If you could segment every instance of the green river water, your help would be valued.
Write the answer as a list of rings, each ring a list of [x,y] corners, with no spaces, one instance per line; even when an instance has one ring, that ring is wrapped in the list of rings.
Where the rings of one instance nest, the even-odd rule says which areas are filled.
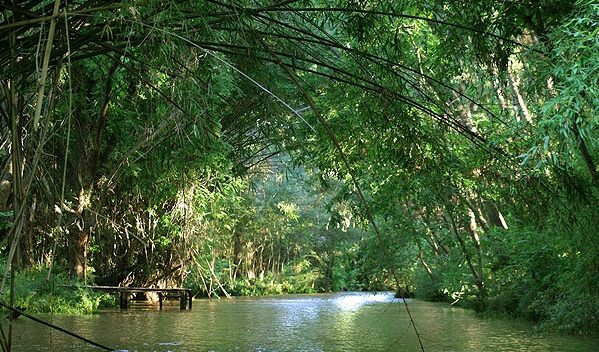
[[[104,345],[123,351],[243,351],[263,352],[288,351],[421,351],[402,302],[389,293],[340,293],[336,294],[298,295],[194,301],[192,311],[179,311],[175,305],[162,311],[156,309],[142,310],[133,309],[126,312],[108,311],[90,316],[40,316],[44,319]],[[555,334],[537,333],[531,323],[497,318],[482,318],[471,311],[452,307],[447,304],[408,300],[408,305],[414,317],[426,351],[599,351],[599,339]],[[60,332],[51,330],[25,318],[20,318],[14,322],[15,333],[13,345],[15,351],[101,351]]]

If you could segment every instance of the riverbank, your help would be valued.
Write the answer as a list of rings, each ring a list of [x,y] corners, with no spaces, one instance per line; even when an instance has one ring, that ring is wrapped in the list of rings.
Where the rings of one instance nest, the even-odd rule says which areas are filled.
[[[114,296],[103,292],[97,292],[83,287],[83,282],[69,279],[64,273],[53,273],[48,279],[48,270],[44,268],[31,268],[17,273],[15,280],[15,306],[23,308],[29,313],[42,314],[73,315],[86,315],[96,313],[102,308],[118,307],[118,302]],[[0,296],[5,303],[9,301],[8,289]]]
[[[430,280],[419,281],[417,276],[416,283],[415,297],[432,302],[444,302],[455,306],[473,310],[482,316],[503,317],[528,321],[534,324],[536,329],[540,331],[565,333],[570,334],[599,336],[599,295],[572,291],[559,290],[555,287],[549,286],[535,285],[525,278],[512,282],[508,285],[503,285],[496,282],[490,282],[485,296],[481,299],[475,290],[464,290],[460,292],[451,292],[443,288],[441,284],[433,285]]]

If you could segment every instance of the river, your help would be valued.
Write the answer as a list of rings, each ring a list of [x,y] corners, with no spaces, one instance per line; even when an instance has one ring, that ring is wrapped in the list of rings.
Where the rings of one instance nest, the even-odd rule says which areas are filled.
[[[194,301],[192,311],[179,311],[176,304],[162,311],[155,310],[106,311],[90,316],[40,316],[44,319],[104,345],[124,351],[195,351],[250,351],[254,352],[299,351],[421,351],[403,304],[390,293],[339,293],[337,294],[293,295]],[[408,306],[415,320],[426,351],[490,351],[494,352],[511,351],[578,351],[599,351],[599,338],[537,333],[531,323],[497,318],[481,318],[472,311],[452,307],[447,304],[408,300]],[[101,351],[89,345],[22,317],[15,321],[14,351]]]

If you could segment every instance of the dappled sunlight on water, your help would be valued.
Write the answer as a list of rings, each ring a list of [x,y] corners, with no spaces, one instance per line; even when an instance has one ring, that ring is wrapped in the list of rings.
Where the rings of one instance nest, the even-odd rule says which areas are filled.
[[[353,311],[358,309],[365,305],[373,303],[388,302],[394,301],[393,294],[389,293],[375,293],[371,294],[355,293],[349,293],[347,294],[341,294],[332,298],[333,301],[338,308],[344,311]]]
[[[175,307],[162,311],[109,311],[91,316],[42,317],[58,325],[105,345],[130,352],[155,351],[215,351],[288,352],[295,351],[420,351],[419,346],[401,300],[394,298],[392,293],[349,293],[335,294],[299,295],[195,301],[193,311],[180,311]],[[527,352],[556,351],[599,351],[599,339],[536,333],[530,323],[499,319],[481,318],[471,311],[455,308],[445,304],[407,300],[427,351],[523,351]],[[41,326],[31,321],[20,318],[15,323],[15,351],[100,351],[61,333]]]

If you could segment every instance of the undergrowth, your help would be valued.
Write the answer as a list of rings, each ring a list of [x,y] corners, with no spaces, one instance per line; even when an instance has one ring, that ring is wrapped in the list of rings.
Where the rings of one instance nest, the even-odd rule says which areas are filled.
[[[116,298],[110,294],[93,291],[84,287],[82,282],[69,279],[65,274],[58,272],[48,277],[48,268],[35,267],[23,271],[19,271],[15,277],[15,306],[25,309],[27,313],[63,314],[76,315],[91,314],[96,312],[101,308],[117,306]],[[0,298],[4,302],[9,303],[8,277],[7,284]]]

